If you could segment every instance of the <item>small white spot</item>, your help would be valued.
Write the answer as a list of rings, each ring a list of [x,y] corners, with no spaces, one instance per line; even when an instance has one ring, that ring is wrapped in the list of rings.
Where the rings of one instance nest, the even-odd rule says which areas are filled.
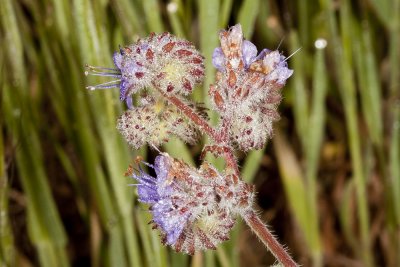
[[[167,11],[170,13],[176,13],[177,9],[178,11],[178,7],[177,3],[173,2],[169,2],[171,3],[168,3],[167,7]]]
[[[234,58],[230,60],[230,63],[232,67],[233,68],[235,69],[239,66],[240,60],[236,58]]]
[[[88,76],[89,73],[90,72],[86,71],[84,72],[85,76]]]
[[[92,91],[96,89],[94,86],[88,86],[85,88]]]
[[[314,44],[317,49],[323,49],[327,46],[327,42],[326,40],[322,38],[318,38],[315,42]]]

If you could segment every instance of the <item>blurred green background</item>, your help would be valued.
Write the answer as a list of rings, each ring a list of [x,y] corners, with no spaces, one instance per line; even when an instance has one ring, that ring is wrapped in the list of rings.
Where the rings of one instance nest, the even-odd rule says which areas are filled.
[[[243,223],[238,224],[232,233],[232,238],[215,251],[197,254],[193,257],[175,253],[160,244],[158,234],[149,227],[150,215],[135,199],[135,189],[126,185],[133,181],[123,175],[133,157],[140,154],[152,160],[155,151],[130,151],[115,128],[117,118],[125,107],[118,99],[118,90],[87,91],[84,86],[106,81],[84,76],[84,65],[112,66],[111,54],[120,45],[130,44],[151,32],[168,31],[194,42],[206,58],[207,76],[203,87],[196,90],[194,98],[207,104],[207,91],[214,78],[211,56],[213,49],[219,45],[217,34],[219,30],[241,22],[246,39],[252,40],[260,50],[265,47],[281,50],[286,56],[301,48],[288,62],[294,73],[283,91],[284,99],[279,108],[282,118],[275,126],[274,137],[264,150],[239,155],[243,178],[256,184],[258,192],[257,199],[261,216],[302,266],[400,266],[400,0],[297,0],[293,1],[231,0],[178,0],[169,2],[158,0],[0,0],[0,86],[1,90],[0,143],[0,266],[194,266],[221,267],[268,266],[276,261]],[[202,145],[187,147],[175,139],[163,148],[170,153],[192,163],[197,162]]]

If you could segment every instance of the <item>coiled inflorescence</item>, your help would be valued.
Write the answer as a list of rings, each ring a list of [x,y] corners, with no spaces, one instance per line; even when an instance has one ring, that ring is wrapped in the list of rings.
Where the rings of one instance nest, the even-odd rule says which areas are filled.
[[[229,130],[230,139],[231,143],[240,149],[246,151],[253,149],[259,149],[263,147],[267,139],[272,134],[272,122],[278,119],[279,116],[276,110],[281,98],[280,90],[284,85],[287,79],[292,75],[293,71],[288,69],[286,60],[278,51],[262,50],[257,56],[257,48],[250,41],[244,40],[242,30],[240,25],[232,26],[229,31],[221,31],[220,36],[221,46],[215,49],[213,55],[213,64],[218,69],[216,83],[210,86],[209,94],[214,108],[221,115],[222,119],[231,122],[231,127]]]
[[[150,88],[156,86],[164,92],[168,94],[172,93],[175,94],[187,95],[192,92],[195,86],[203,81],[204,71],[203,57],[195,48],[192,43],[186,40],[180,39],[168,33],[158,34],[152,34],[144,39],[139,39],[135,44],[122,48],[112,56],[116,69],[92,67],[88,66],[89,70],[86,74],[92,74],[102,76],[111,76],[119,79],[107,83],[94,86],[89,86],[88,89],[93,89],[120,88],[120,101],[126,101],[128,108],[133,108],[132,95],[145,88]]]
[[[253,186],[248,185],[232,174],[221,174],[207,162],[203,163],[199,169],[193,168],[181,161],[172,158],[165,152],[155,158],[155,164],[150,166],[155,169],[156,177],[152,177],[140,169],[138,174],[132,174],[137,181],[139,200],[150,205],[150,211],[153,216],[153,226],[161,231],[163,243],[168,244],[177,251],[192,254],[197,250],[216,249],[216,245],[229,239],[229,232],[234,225],[236,216],[249,210],[253,201]]]
[[[179,109],[172,105],[168,105],[168,103],[159,96],[158,100],[151,96],[142,97],[139,104],[124,112],[117,121],[117,128],[126,140],[133,148],[137,149],[146,144],[150,144],[158,147],[169,140],[169,136],[173,135],[190,144],[194,144],[200,136],[199,131],[194,124],[183,115]]]

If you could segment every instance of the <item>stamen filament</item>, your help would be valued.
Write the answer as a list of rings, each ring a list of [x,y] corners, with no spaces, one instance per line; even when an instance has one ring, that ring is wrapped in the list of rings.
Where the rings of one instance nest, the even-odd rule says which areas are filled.
[[[299,51],[303,48],[301,47],[299,48],[290,55],[289,56],[285,58],[284,62],[285,62]]]
[[[103,70],[108,70],[113,71],[120,72],[120,70],[116,68],[101,67],[97,66],[93,66],[86,64],[85,67],[90,70],[92,71]]]
[[[91,90],[103,89],[107,89],[118,88],[119,85],[117,84],[113,85],[104,86],[100,85],[92,86],[87,86],[86,89]]]
[[[118,88],[120,84],[120,80],[114,80],[112,81],[111,81],[97,85],[93,86],[87,86],[86,89],[90,90],[103,89]]]
[[[85,71],[85,76],[91,75],[94,76],[100,76],[111,77],[120,78],[123,76],[119,73],[113,73],[97,72],[93,72]]]

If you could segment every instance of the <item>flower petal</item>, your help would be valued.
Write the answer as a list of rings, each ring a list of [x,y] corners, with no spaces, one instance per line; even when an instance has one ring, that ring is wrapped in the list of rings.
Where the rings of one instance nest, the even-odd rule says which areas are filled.
[[[132,97],[131,96],[127,96],[125,100],[126,104],[128,108],[128,109],[132,109],[134,108],[133,103]]]
[[[250,64],[254,61],[257,55],[257,49],[255,45],[251,42],[247,40],[244,40],[242,46],[242,50],[243,60],[245,64],[245,67],[248,68]]]
[[[263,59],[263,64],[266,69],[271,70],[275,69],[279,62],[281,62],[281,56],[279,52],[277,51],[273,51],[271,52],[266,54],[264,58]]]
[[[113,61],[115,65],[118,69],[121,69],[122,65],[123,55],[119,52],[115,52],[113,55]]]
[[[189,217],[190,213],[181,214],[177,211],[173,209],[171,199],[163,199],[153,205],[151,210],[153,215],[153,219],[156,224],[160,227],[167,236],[167,244],[174,244],[179,237],[186,225]]]
[[[225,62],[225,56],[223,52],[221,47],[217,47],[216,49],[215,47],[212,57],[212,63],[216,69],[217,68],[219,71],[223,72],[225,67],[224,68]]]
[[[270,52],[272,50],[270,50],[266,48],[262,50],[257,56],[254,60],[255,61],[261,59],[263,59],[266,55],[266,54]]]
[[[167,183],[168,175],[168,173],[170,169],[170,160],[167,156],[163,155],[159,155],[161,156],[157,156],[155,160],[154,167],[157,177],[157,191],[161,198],[169,196],[173,191],[173,190],[169,183]]]
[[[268,75],[266,78],[267,80],[276,82],[277,84],[284,85],[287,79],[293,74],[293,70],[289,69],[288,70],[287,63],[284,58],[278,51],[274,51],[269,53],[265,56],[263,60],[263,64],[269,71]]]
[[[122,77],[120,85],[120,101],[123,101],[127,99],[128,94],[131,90],[130,89],[134,87],[134,85],[133,80],[125,77]]]
[[[276,69],[271,72],[268,76],[269,81],[270,80],[274,80],[277,84],[283,85],[285,84],[287,79],[293,74],[293,70],[289,69],[286,67],[277,67]]]
[[[157,188],[152,186],[141,184],[137,185],[138,189],[139,201],[146,203],[152,204],[157,202],[158,200],[159,202],[159,196],[157,192]]]

